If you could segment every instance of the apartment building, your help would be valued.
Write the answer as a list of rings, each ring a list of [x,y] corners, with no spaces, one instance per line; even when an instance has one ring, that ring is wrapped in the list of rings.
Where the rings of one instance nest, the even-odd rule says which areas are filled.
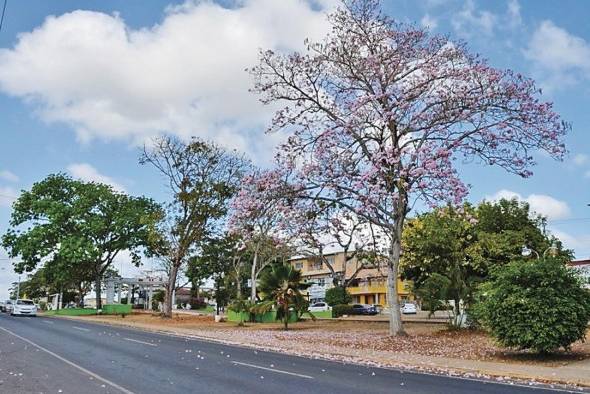
[[[347,289],[353,298],[353,303],[386,305],[386,286],[387,274],[385,268],[362,268],[362,262],[355,258],[346,261],[344,251],[325,255],[325,260],[332,266],[334,273],[324,261],[318,257],[313,256],[305,257],[301,256],[291,259],[290,263],[297,269],[301,270],[303,278],[311,285],[306,292],[310,302],[324,301],[326,291],[333,286],[334,276],[350,281]],[[398,298],[400,302],[413,299],[408,282],[404,282],[398,278]]]

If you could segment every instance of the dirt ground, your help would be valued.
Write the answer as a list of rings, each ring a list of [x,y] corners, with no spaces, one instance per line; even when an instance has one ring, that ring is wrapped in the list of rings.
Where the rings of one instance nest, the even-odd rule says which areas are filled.
[[[590,343],[576,342],[570,352],[560,352],[541,358],[526,352],[507,350],[496,345],[490,337],[481,331],[461,330],[448,330],[444,324],[406,323],[405,328],[408,335],[404,337],[391,337],[387,335],[387,322],[368,322],[329,320],[303,321],[289,325],[289,331],[284,331],[279,323],[257,324],[249,323],[242,328],[231,322],[215,323],[212,316],[201,316],[181,314],[175,314],[172,319],[163,319],[156,315],[145,313],[134,313],[123,318],[119,316],[87,316],[83,320],[98,320],[115,324],[131,325],[144,328],[156,329],[262,346],[307,350],[311,349],[336,354],[353,349],[365,354],[383,352],[464,359],[468,360],[495,361],[551,366],[567,365],[572,362],[590,358]]]

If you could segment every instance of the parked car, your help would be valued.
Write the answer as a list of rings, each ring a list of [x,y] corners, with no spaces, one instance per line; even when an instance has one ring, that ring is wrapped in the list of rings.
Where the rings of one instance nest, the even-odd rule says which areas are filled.
[[[37,316],[37,308],[32,300],[18,299],[13,305],[11,315],[16,316],[14,315],[31,316]]]
[[[411,303],[405,303],[401,308],[401,312],[404,314],[417,314],[417,308],[415,304]]]
[[[384,309],[384,307],[382,305],[378,304],[372,304],[372,305],[376,310],[378,314],[382,313]]]
[[[378,310],[377,309],[374,305],[358,304],[352,304],[352,314],[357,315],[374,315],[378,314]]]
[[[331,308],[327,303],[323,302],[316,302],[308,307],[308,311],[311,312],[320,312],[327,311],[331,310]]]
[[[0,312],[5,312],[5,301],[0,301]]]
[[[11,300],[7,300],[5,303],[3,311],[6,313],[11,313],[12,311],[13,301]]]

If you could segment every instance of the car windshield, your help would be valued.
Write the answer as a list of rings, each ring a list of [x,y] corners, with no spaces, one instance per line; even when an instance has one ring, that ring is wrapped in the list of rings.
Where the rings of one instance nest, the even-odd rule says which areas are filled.
[[[29,300],[18,300],[17,303],[17,305],[34,305],[34,302]]]

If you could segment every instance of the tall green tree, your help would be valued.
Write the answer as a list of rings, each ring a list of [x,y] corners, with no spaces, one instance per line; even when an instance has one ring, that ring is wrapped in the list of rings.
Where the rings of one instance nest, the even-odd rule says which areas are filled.
[[[187,267],[185,274],[193,284],[202,282],[208,279],[213,280],[217,291],[215,295],[218,307],[226,303],[220,303],[220,300],[231,299],[242,299],[242,292],[244,283],[245,271],[245,264],[248,258],[244,244],[238,236],[225,233],[218,236],[209,237],[202,242],[198,254],[190,258]]]
[[[31,272],[43,263],[58,280],[65,281],[71,274],[72,270],[78,271],[80,277],[92,277],[95,283],[97,307],[101,309],[101,288],[103,275],[111,267],[114,260],[122,251],[129,251],[133,264],[140,265],[140,253],[151,247],[157,238],[155,231],[157,222],[161,216],[161,209],[153,200],[143,197],[134,197],[114,190],[110,186],[98,183],[75,180],[65,174],[54,174],[39,182],[34,184],[31,190],[23,192],[14,204],[9,228],[2,238],[2,244],[13,258],[19,257],[19,261],[14,264],[16,273]]]
[[[164,236],[164,241],[157,252],[164,260],[168,275],[163,317],[172,317],[172,295],[177,286],[178,275],[191,257],[197,253],[201,242],[212,233],[215,227],[226,214],[229,200],[234,194],[243,175],[249,164],[243,157],[214,144],[193,137],[188,143],[167,135],[155,139],[150,146],[145,146],[139,163],[151,165],[165,178],[170,196],[166,211],[166,216],[159,226]]]
[[[444,207],[418,216],[407,223],[403,234],[404,253],[402,260],[402,277],[413,280],[418,291],[434,273],[444,276],[448,281],[443,297],[454,301],[455,317],[460,316],[460,303],[470,304],[477,284],[487,279],[491,270],[504,265],[515,259],[520,259],[523,246],[531,248],[542,254],[555,244],[556,253],[566,258],[571,256],[571,252],[563,249],[560,241],[544,231],[546,219],[531,212],[528,204],[515,200],[502,200],[495,202],[484,202],[476,207],[466,203],[461,207]]]

